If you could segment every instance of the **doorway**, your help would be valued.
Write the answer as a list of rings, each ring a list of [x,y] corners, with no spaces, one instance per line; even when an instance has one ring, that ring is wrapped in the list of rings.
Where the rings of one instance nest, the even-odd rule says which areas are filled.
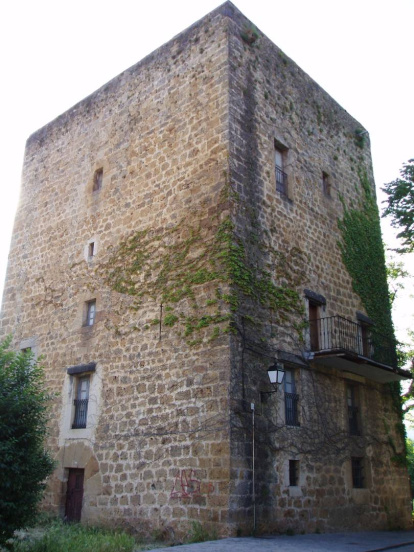
[[[70,468],[68,477],[66,498],[65,519],[70,522],[79,522],[81,519],[81,515],[84,486],[84,469],[74,469]]]

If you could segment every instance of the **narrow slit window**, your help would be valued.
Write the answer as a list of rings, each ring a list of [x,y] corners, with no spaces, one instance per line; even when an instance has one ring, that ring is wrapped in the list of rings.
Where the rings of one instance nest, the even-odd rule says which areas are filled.
[[[96,300],[91,300],[86,303],[86,316],[85,325],[88,326],[93,326],[95,322],[96,310]]]
[[[331,187],[329,175],[325,172],[322,172],[322,187],[323,191],[326,196],[330,196],[331,194]]]
[[[287,175],[285,171],[285,152],[279,147],[275,146],[275,168],[276,186],[276,190],[283,194],[287,196],[288,194],[288,180]]]
[[[298,486],[299,484],[299,461],[297,460],[289,460],[289,486]]]
[[[347,399],[348,413],[349,431],[350,435],[360,435],[360,413],[358,395],[358,390],[357,386],[348,384],[347,387]]]
[[[89,396],[90,376],[84,376],[77,379],[76,397],[74,400],[74,417],[72,425],[72,429],[86,428],[87,422],[87,416]]]
[[[286,368],[284,379],[284,391],[285,413],[285,422],[287,426],[300,426],[298,412],[298,408],[299,396],[296,392],[296,388],[294,375],[294,371]]]
[[[362,457],[352,457],[351,460],[352,474],[352,478],[353,488],[365,488],[364,460]]]
[[[89,259],[93,258],[93,257],[95,253],[95,246],[94,242],[90,242],[88,248],[88,255]]]
[[[93,192],[100,190],[102,188],[103,176],[103,168],[99,168],[101,169],[97,169],[94,174],[93,185]]]

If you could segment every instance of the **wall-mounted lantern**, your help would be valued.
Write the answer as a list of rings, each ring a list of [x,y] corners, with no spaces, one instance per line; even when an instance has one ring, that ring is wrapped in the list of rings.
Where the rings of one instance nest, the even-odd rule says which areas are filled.
[[[275,389],[269,393],[277,392],[278,386],[282,384],[285,372],[283,364],[276,361],[272,366],[269,367],[267,372],[270,382]]]

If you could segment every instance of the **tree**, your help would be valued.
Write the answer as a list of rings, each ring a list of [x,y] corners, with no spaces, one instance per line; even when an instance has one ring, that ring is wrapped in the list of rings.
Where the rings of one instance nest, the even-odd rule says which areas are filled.
[[[400,171],[401,177],[385,185],[382,190],[387,194],[388,198],[385,202],[387,205],[383,213],[383,217],[390,216],[392,226],[401,230],[396,236],[402,240],[402,247],[397,250],[400,253],[408,253],[414,251],[414,159],[410,159],[407,163],[403,164],[403,168]]]
[[[388,288],[389,286],[389,294],[391,306],[392,307],[399,291],[404,289],[404,285],[403,280],[410,277],[409,272],[405,270],[403,262],[394,260],[393,257],[387,261],[386,265]]]
[[[414,497],[414,443],[411,439],[407,438],[406,440],[407,458],[407,463],[408,471],[410,479],[410,482],[412,497]]]
[[[16,529],[21,528],[34,519],[38,502],[42,497],[47,476],[53,471],[54,462],[43,446],[47,432],[48,402],[50,397],[45,390],[43,372],[31,353],[21,352],[17,353],[9,349],[11,339],[9,338],[0,343],[0,544],[4,544],[7,539],[11,537]]]

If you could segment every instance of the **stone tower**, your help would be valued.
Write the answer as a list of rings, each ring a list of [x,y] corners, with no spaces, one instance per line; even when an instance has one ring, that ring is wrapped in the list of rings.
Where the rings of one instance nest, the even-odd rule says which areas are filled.
[[[226,3],[27,139],[21,196],[13,234],[1,316],[1,335],[12,333],[14,346],[43,356],[48,388],[55,394],[49,444],[58,462],[45,499],[45,506],[69,519],[112,524],[125,524],[143,532],[158,529],[168,534],[184,534],[195,520],[223,535],[252,531],[316,531],[374,529],[409,525],[411,515],[409,484],[404,462],[404,445],[396,382],[408,376],[397,368],[367,131],[230,3]],[[281,385],[270,385],[267,368],[278,369],[283,376]]]

